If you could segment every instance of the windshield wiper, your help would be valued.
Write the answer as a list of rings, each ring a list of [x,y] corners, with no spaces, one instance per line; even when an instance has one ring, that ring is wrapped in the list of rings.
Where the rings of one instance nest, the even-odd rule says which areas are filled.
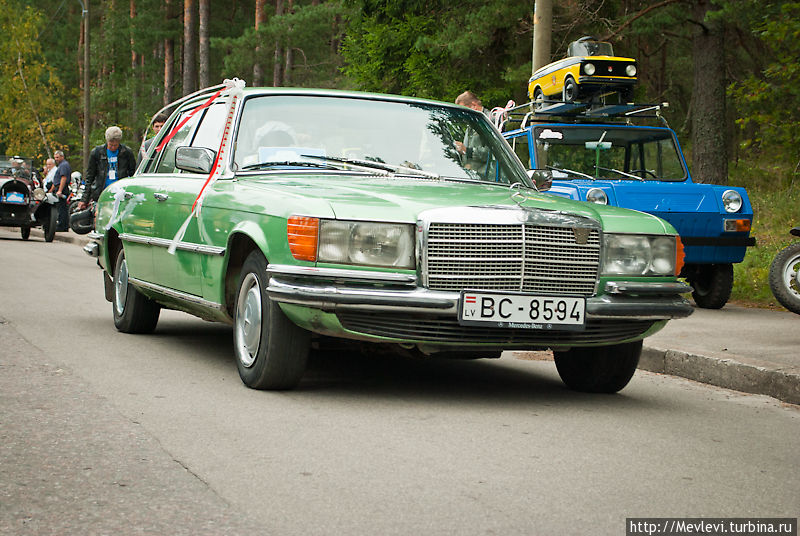
[[[248,165],[240,169],[243,171],[262,169],[266,169],[274,167],[284,166],[301,167],[308,167],[328,169],[340,169],[340,168],[322,163],[298,161],[269,161]]]
[[[596,177],[577,171],[565,168],[560,168],[548,165],[547,168],[565,173],[569,173],[573,174],[593,180],[597,180]]]
[[[387,171],[394,173],[400,173],[410,175],[422,176],[437,179],[441,177],[437,174],[410,167],[374,161],[370,160],[346,158],[328,156],[300,155],[305,158],[309,158],[337,162],[356,167],[363,167],[371,169],[377,169]]]
[[[645,179],[627,172],[612,168],[608,168],[600,167],[598,168],[607,171],[611,171],[630,178],[638,180],[645,183]]]

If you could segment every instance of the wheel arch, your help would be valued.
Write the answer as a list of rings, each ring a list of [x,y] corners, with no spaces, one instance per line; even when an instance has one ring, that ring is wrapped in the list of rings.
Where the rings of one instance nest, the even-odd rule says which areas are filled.
[[[227,252],[227,263],[224,272],[224,308],[229,315],[233,318],[233,310],[235,303],[238,284],[238,279],[243,265],[249,254],[253,251],[259,249],[266,259],[268,254],[259,245],[258,240],[246,232],[238,231],[231,234],[228,241]]]

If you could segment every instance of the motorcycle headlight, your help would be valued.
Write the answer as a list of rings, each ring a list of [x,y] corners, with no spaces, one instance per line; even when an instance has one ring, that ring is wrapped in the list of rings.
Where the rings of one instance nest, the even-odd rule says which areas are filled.
[[[635,65],[633,64],[629,64],[628,66],[627,64],[625,71],[628,76],[631,77],[635,76],[637,74],[637,70]]]
[[[596,71],[594,64],[590,63],[586,63],[584,66],[584,73],[589,76],[593,75]]]
[[[355,222],[332,220],[322,220],[320,223],[319,236],[318,261],[331,263],[404,268],[411,269],[415,267],[414,242],[414,225],[370,222]]]
[[[728,213],[732,213],[736,212],[740,210],[743,204],[743,200],[741,195],[737,191],[733,190],[725,190],[722,195],[722,202],[725,209]]]
[[[604,252],[603,275],[645,276],[671,276],[675,275],[677,251],[675,236],[663,236],[624,234],[609,234],[604,235]]]
[[[597,188],[592,188],[587,192],[586,201],[593,203],[605,205],[609,204],[607,195],[603,189]]]

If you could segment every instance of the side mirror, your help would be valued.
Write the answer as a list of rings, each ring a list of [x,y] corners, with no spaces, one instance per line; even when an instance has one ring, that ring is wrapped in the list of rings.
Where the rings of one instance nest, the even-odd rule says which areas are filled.
[[[537,189],[541,192],[549,190],[552,185],[552,173],[550,170],[540,169],[527,170],[528,177],[535,183]]]
[[[181,146],[176,149],[175,159],[176,167],[182,170],[197,173],[206,174],[210,173],[216,154],[213,150],[202,147],[195,147]]]

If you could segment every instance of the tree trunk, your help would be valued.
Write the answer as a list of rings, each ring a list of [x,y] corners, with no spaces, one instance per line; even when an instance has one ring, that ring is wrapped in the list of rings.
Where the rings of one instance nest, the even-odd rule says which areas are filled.
[[[261,52],[260,40],[257,35],[257,44],[255,51],[255,60],[253,68],[253,86],[261,86],[263,83],[264,74],[263,67],[260,62]],[[267,20],[267,15],[265,7],[267,0],[256,0],[255,9],[255,29],[257,33],[259,29]]]
[[[282,74],[282,64],[283,52],[279,41],[276,39],[275,45],[273,73],[273,86],[277,87],[281,86]],[[276,0],[276,16],[279,16],[283,14],[283,0]]]
[[[210,86],[209,65],[210,58],[209,35],[209,30],[208,26],[209,18],[209,0],[199,0],[199,87],[204,88]]]
[[[130,143],[137,146],[140,144],[139,133],[139,129],[135,127],[138,121],[138,100],[137,96],[138,88],[136,77],[139,60],[135,47],[134,32],[136,13],[136,4],[135,0],[130,0],[129,5],[129,11],[131,32],[130,35],[131,59],[131,76],[129,79],[131,82],[131,120],[130,124],[134,126],[133,131],[133,136]]]
[[[532,73],[550,62],[551,50],[552,20],[553,4],[552,0],[536,0],[534,10],[533,42],[532,61]]]
[[[197,69],[197,51],[195,41],[195,0],[184,0],[184,25],[183,48],[183,95],[187,95],[196,91]]]
[[[727,150],[725,120],[725,108],[726,88],[724,59],[724,30],[720,21],[706,21],[706,14],[713,9],[710,0],[695,0],[694,10],[695,22],[698,27],[693,38],[694,60],[694,77],[692,123],[692,176],[698,182],[717,184],[727,184]]]
[[[292,80],[291,76],[293,65],[293,53],[291,45],[291,40],[287,38],[287,42],[285,52],[285,64],[281,86],[288,86],[292,85]],[[287,14],[291,14],[293,11],[293,0],[287,0]],[[291,26],[289,32],[291,35]]]

